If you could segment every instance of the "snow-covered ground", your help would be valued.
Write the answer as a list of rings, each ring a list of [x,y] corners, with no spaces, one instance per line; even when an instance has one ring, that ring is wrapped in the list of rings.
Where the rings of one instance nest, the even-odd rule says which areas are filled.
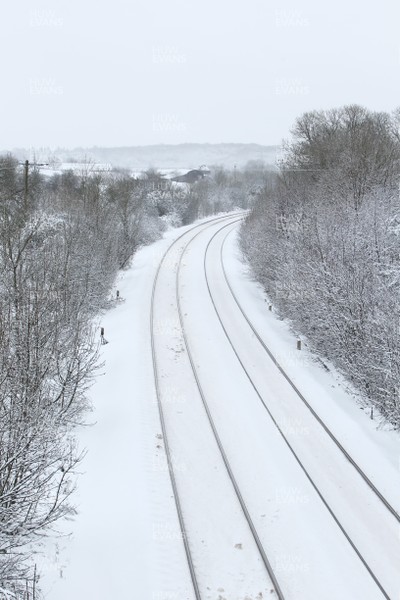
[[[190,547],[202,598],[213,600],[259,600],[270,596],[272,587],[221,456],[192,373],[177,313],[175,282],[180,251],[193,238],[183,257],[179,290],[189,346],[212,417],[241,493],[286,599],[315,600],[373,599],[384,597],[303,472],[261,402],[257,389],[330,506],[391,598],[399,597],[400,583],[397,566],[400,560],[399,526],[368,489],[300,401],[268,357],[239,312],[224,281],[220,261],[220,247],[229,228],[218,234],[210,245],[207,262],[211,291],[236,350],[251,375],[254,386],[245,374],[217,318],[205,281],[203,265],[207,243],[222,223],[190,231],[192,226],[168,232],[163,240],[137,252],[130,269],[121,273],[117,286],[123,300],[101,320],[109,344],[103,347],[104,373],[92,387],[93,425],[80,432],[80,443],[88,450],[78,482],[76,520],[62,526],[72,536],[48,542],[46,556],[37,562],[42,572],[41,584],[47,600],[96,599],[186,600],[194,598],[167,467],[155,390],[150,337],[150,309],[153,280],[166,248],[185,231],[189,232],[168,255],[161,270],[155,297],[155,345],[167,433]],[[296,355],[296,342],[287,325],[269,311],[261,288],[252,281],[240,260],[234,232],[224,245],[224,260],[229,280],[257,330],[321,417],[390,502],[399,510],[398,436],[372,422],[345,391],[341,378],[317,365],[305,351]]]

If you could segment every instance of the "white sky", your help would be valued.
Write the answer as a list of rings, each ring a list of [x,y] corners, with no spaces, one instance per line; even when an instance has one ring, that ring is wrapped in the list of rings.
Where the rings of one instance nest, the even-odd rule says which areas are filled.
[[[43,146],[118,146],[189,142],[253,142],[276,145],[287,136],[295,118],[304,111],[355,103],[377,110],[390,111],[400,104],[400,0],[382,0],[378,2],[337,0],[329,6],[321,0],[280,1],[266,0],[205,0],[196,3],[190,0],[42,0],[34,1],[20,0],[3,6],[0,23],[1,77],[1,95],[0,148]]]

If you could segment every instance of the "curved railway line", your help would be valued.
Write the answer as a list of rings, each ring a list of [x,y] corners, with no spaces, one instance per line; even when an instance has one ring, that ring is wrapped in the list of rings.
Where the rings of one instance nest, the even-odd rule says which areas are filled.
[[[187,235],[199,227],[200,231],[190,238],[181,251],[176,273],[176,297],[180,324],[183,338],[195,381],[214,436],[238,500],[259,552],[260,557],[264,565],[275,591],[275,597],[279,600],[285,600],[284,596],[262,544],[234,476],[210,412],[197,372],[191,353],[185,329],[179,295],[179,276],[183,257],[187,248],[200,234],[220,221],[230,220],[229,224],[241,220],[236,215],[232,216],[218,218],[194,227],[177,238],[166,250],[159,264],[153,284],[151,301],[150,320],[151,344],[156,393],[163,438],[171,484],[183,543],[193,589],[196,600],[201,600],[201,594],[191,549],[189,543],[188,535],[174,469],[163,408],[154,332],[154,306],[158,277],[165,260],[173,247]]]
[[[231,228],[223,238],[219,252],[224,279],[232,297],[251,330],[264,350],[286,380],[313,416],[371,490],[379,499],[395,519],[400,522],[400,516],[374,485],[311,406],[277,360],[257,331],[242,307],[229,281],[224,263],[224,249],[227,238],[241,219],[240,213],[233,215],[214,218],[193,227],[178,237],[166,250],[158,266],[153,284],[151,300],[150,319],[151,345],[156,394],[167,462],[180,529],[194,593],[196,600],[201,600],[202,597],[191,550],[178,487],[175,474],[164,413],[154,330],[154,309],[158,277],[169,253],[186,236],[192,234],[189,240],[180,248],[175,277],[175,286],[176,302],[180,328],[183,341],[192,372],[205,412],[230,480],[244,516],[247,522],[261,558],[275,591],[275,596],[280,600],[284,600],[284,595],[256,529],[224,448],[204,393],[187,334],[180,296],[180,276],[183,259],[190,245],[205,231],[219,223],[222,224],[208,241],[204,254],[203,265],[205,279],[210,299],[221,327],[234,353],[251,385],[277,430],[310,484],[374,582],[384,598],[390,600],[390,596],[342,524],[309,472],[277,421],[241,358],[225,326],[213,295],[207,270],[207,258],[212,241],[226,228]],[[194,236],[193,231],[198,229]]]
[[[362,555],[360,551],[338,519],[328,502],[321,492],[309,473],[269,408],[238,353],[224,324],[212,293],[207,271],[207,257],[210,246],[213,241],[220,232],[232,224],[224,224],[210,239],[207,244],[203,263],[205,279],[210,298],[219,322],[232,349],[243,370],[255,392],[293,456],[315,491],[362,563],[382,594],[387,600],[391,600],[391,596],[387,592]],[[268,353],[281,373],[288,381],[296,392],[298,391],[296,387],[273,356],[269,349],[263,343],[263,347]],[[249,321],[238,301],[229,283],[224,269],[225,280],[237,304],[250,326],[250,321]],[[353,466],[357,467],[357,472],[362,475],[362,471],[345,451],[346,459],[348,456]],[[373,484],[369,485],[369,480],[367,476],[363,478],[375,494],[377,490]],[[221,261],[223,260],[222,252],[225,241],[228,236],[231,232],[229,231],[225,237],[220,251]],[[251,328],[259,341],[261,340],[253,325]],[[398,517],[397,513],[393,508],[390,512]],[[383,502],[387,508],[391,508],[388,502]],[[382,495],[378,492],[378,497],[382,500]],[[324,429],[328,432],[328,428],[325,425]],[[337,447],[342,448],[339,442]]]
[[[192,228],[178,237],[167,249],[163,255],[157,269],[153,284],[151,297],[150,320],[150,331],[154,378],[156,395],[167,463],[180,529],[191,580],[196,600],[201,600],[201,596],[187,534],[186,527],[176,480],[171,451],[170,449],[161,395],[160,381],[155,344],[154,321],[154,308],[157,283],[161,269],[170,251],[179,241],[193,230],[201,227],[207,228],[208,221]],[[213,219],[212,224],[219,221],[226,218]]]
[[[275,589],[276,597],[280,600],[284,600],[284,596],[272,567],[253,522],[238,484],[232,470],[229,460],[225,451],[209,408],[198,374],[189,343],[184,322],[179,293],[180,281],[180,272],[183,258],[187,249],[190,245],[203,231],[202,230],[189,240],[183,249],[178,263],[178,267],[176,273],[176,297],[180,324],[186,349],[198,390],[212,430],[224,463],[242,510],[250,529],[264,565]]]
[[[264,350],[299,398],[341,452],[353,467],[396,520],[400,523],[400,515],[377,488],[366,474],[355,461],[333,433],[309,403],[290,377],[285,371],[277,359],[261,337],[241,305],[232,287],[227,275],[224,263],[223,255],[225,243],[231,232],[230,230],[224,238],[220,248],[220,257],[222,269],[225,281],[232,296],[242,315],[257,339]]]

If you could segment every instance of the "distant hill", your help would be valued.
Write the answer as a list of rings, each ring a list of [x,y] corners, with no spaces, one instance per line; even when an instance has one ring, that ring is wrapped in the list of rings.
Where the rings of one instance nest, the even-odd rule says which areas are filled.
[[[121,167],[133,170],[144,170],[150,167],[161,169],[195,169],[202,165],[220,165],[227,168],[242,167],[249,161],[261,161],[270,165],[275,165],[280,148],[279,146],[266,146],[255,144],[236,144],[232,143],[210,144],[199,144],[188,144],[140,146],[107,148],[100,147],[67,149],[63,148],[53,149],[43,148],[29,149],[15,149],[11,151],[22,160],[26,158],[32,159],[34,155],[38,161],[47,162],[51,156],[63,162],[81,161],[85,156],[97,163],[108,163],[116,167]]]

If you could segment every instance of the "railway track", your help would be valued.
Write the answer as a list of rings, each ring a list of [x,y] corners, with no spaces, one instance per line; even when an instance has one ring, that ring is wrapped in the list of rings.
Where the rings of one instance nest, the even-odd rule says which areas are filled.
[[[161,269],[170,251],[187,235],[195,229],[201,228],[205,229],[209,226],[207,222],[195,226],[188,231],[179,236],[167,249],[163,255],[157,269],[152,288],[150,316],[150,331],[154,378],[156,395],[167,463],[180,530],[184,546],[185,553],[193,589],[196,600],[201,600],[200,591],[188,538],[180,497],[178,490],[169,441],[164,414],[161,392],[160,381],[155,343],[154,311],[156,290],[158,280]],[[228,218],[227,216],[211,220],[212,224]]]
[[[185,328],[179,294],[179,280],[183,257],[187,248],[203,232],[217,223],[229,219],[229,224],[241,220],[235,216],[230,216],[213,219],[209,222],[195,226],[177,238],[166,250],[159,264],[153,284],[151,301],[150,322],[152,358],[157,401],[167,462],[178,520],[193,589],[196,600],[201,600],[201,593],[188,536],[181,500],[175,474],[172,454],[169,441],[162,399],[161,385],[158,366],[154,329],[154,308],[158,277],[169,252],[186,236],[192,233],[194,229],[200,229],[194,236],[193,235],[180,251],[176,274],[176,298],[178,310],[179,322],[181,327],[183,339],[195,381],[212,431],[230,480],[258,550],[261,559],[275,592],[275,597],[279,600],[285,600],[284,596],[250,515],[230,465],[219,436],[205,397],[192,356]]]
[[[206,283],[210,298],[219,322],[232,349],[246,376],[273,423],[301,469],[329,513],[362,563],[384,598],[391,600],[390,596],[363,556],[361,552],[339,520],[329,503],[320,490],[296,452],[285,433],[278,423],[253,380],[230,337],[216,304],[211,288],[207,270],[207,258],[210,246],[215,238],[224,229],[233,225],[231,223],[223,225],[210,239],[205,250],[203,265]],[[225,280],[234,299],[247,322],[265,350],[278,368],[281,373],[311,410],[310,411],[317,419],[334,442],[336,440],[338,448],[343,451],[346,457],[356,469],[370,488],[378,497],[390,511],[393,516],[398,519],[398,515],[394,509],[385,501],[369,479],[352,459],[332,433],[311,408],[307,402],[293,383],[260,337],[239,303],[227,278],[225,267],[223,269]],[[223,246],[230,232],[230,230],[225,237],[220,250],[221,261],[223,261]]]
[[[223,256],[225,243],[228,237],[231,232],[229,231],[224,238],[220,248],[220,257],[222,269],[225,281],[232,296],[241,313],[260,344],[266,353],[289,384],[304,405],[324,430],[340,451],[347,460],[354,468],[368,486],[396,520],[400,524],[400,515],[377,488],[366,474],[350,455],[334,434],[313,408],[298,388],[279,362],[274,354],[261,337],[241,305],[237,297],[227,276]]]
[[[188,247],[203,231],[199,231],[185,246],[180,257],[176,274],[176,298],[177,302],[179,319],[182,331],[185,346],[199,393],[210,425],[219,449],[229,477],[242,510],[250,529],[263,563],[274,587],[276,596],[280,600],[284,600],[284,595],[261,541],[235,477],[228,458],[223,446],[203,390],[190,347],[186,330],[183,315],[179,292],[180,282],[180,272],[183,258]]]

